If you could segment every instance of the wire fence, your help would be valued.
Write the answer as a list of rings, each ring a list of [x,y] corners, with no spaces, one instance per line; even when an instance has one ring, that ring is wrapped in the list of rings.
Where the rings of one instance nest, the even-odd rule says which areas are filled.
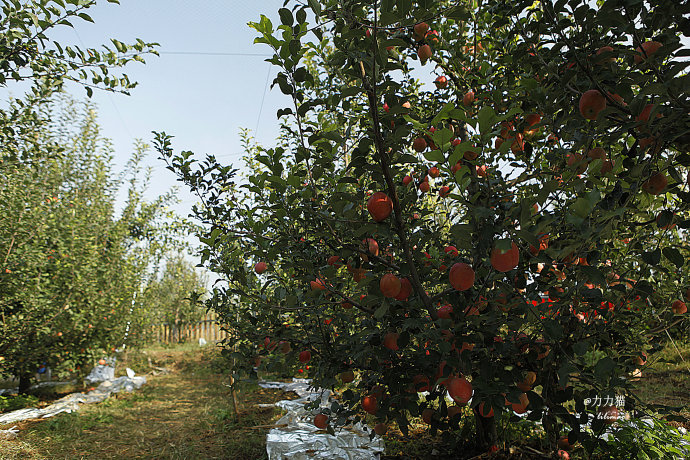
[[[170,344],[176,343],[197,341],[201,338],[205,339],[208,343],[222,341],[229,336],[229,333],[221,328],[214,313],[207,313],[201,321],[186,323],[164,323],[153,325],[151,331],[151,337],[154,342]]]

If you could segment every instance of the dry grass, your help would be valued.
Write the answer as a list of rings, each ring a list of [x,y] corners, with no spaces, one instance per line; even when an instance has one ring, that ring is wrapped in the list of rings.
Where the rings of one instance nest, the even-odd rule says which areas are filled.
[[[229,388],[225,386],[228,376],[218,372],[222,367],[214,350],[184,347],[180,349],[151,349],[145,354],[131,354],[122,365],[132,365],[141,372],[143,364],[136,365],[137,359],[147,363],[149,355],[155,366],[170,368],[171,374],[148,376],[149,382],[140,390],[130,394],[117,394],[102,403],[85,406],[77,413],[60,415],[46,421],[29,421],[19,424],[21,431],[18,440],[5,442],[0,445],[0,459],[131,459],[140,458],[179,459],[265,459],[265,429],[254,429],[250,427],[273,423],[279,416],[279,410],[272,408],[257,408],[255,404],[273,402],[290,396],[278,390],[265,390],[249,384],[242,384],[238,393],[241,414],[238,421],[235,420]]]
[[[676,342],[675,346],[671,344],[667,345],[662,351],[650,357],[647,367],[642,369],[643,376],[638,385],[637,396],[647,404],[661,404],[676,407],[682,407],[681,413],[685,418],[690,418],[690,343],[682,343]],[[690,423],[684,423],[685,428],[690,429]],[[680,423],[673,423],[680,426]]]

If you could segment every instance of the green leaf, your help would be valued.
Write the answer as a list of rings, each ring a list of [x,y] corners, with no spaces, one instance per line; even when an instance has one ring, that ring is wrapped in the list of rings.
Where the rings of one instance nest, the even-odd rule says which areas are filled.
[[[682,268],[684,264],[684,258],[678,249],[669,247],[667,247],[662,250],[664,256],[678,268]]]
[[[321,6],[319,1],[317,0],[308,0],[309,5],[314,12],[314,13],[317,17],[321,15]]]
[[[587,352],[589,348],[589,344],[585,341],[580,341],[582,342],[578,342],[573,345],[573,350],[577,356],[582,356]]]
[[[497,249],[503,253],[510,251],[512,247],[512,240],[508,238],[503,238],[498,240],[497,239],[495,246]]]
[[[514,233],[529,244],[538,248],[539,246],[539,242],[536,236],[532,233],[525,230],[518,230]]]
[[[289,9],[285,8],[280,8],[278,12],[280,17],[281,21],[282,24],[290,27],[294,24],[294,19],[292,13]]]
[[[658,248],[651,252],[644,252],[641,256],[642,260],[648,264],[651,265],[658,265],[661,259],[661,250]]]
[[[426,152],[425,151],[424,156],[428,161],[441,163],[445,162],[445,158],[443,154],[440,150],[431,150],[433,151]]]
[[[599,360],[595,366],[594,371],[595,378],[599,381],[603,383],[607,382],[613,375],[616,364],[610,357],[605,357]]]
[[[374,317],[378,319],[381,319],[388,312],[389,308],[389,306],[387,302],[383,302],[376,310],[374,313]]]
[[[479,129],[481,134],[487,134],[492,128],[494,123],[495,117],[495,113],[492,107],[485,105],[479,112],[478,117],[479,125]]]

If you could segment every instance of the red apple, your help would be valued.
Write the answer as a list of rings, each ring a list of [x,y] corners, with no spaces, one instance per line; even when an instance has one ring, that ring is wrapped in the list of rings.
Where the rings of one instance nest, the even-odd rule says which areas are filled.
[[[687,311],[687,307],[685,303],[680,300],[676,300],[672,303],[671,308],[674,314],[685,314]]]
[[[649,178],[642,186],[643,190],[653,195],[657,195],[663,192],[667,185],[667,180],[664,174],[660,172],[654,172]]]
[[[402,301],[406,301],[409,297],[412,292],[412,286],[410,282],[407,278],[400,278],[400,285],[401,285],[399,293],[394,297],[397,300]]]
[[[438,90],[439,89],[445,89],[448,85],[448,81],[447,77],[443,76],[440,76],[436,78],[434,82]]]
[[[447,386],[449,396],[458,404],[465,404],[471,399],[473,391],[471,383],[467,381],[464,377],[451,377],[446,383],[446,388]]]
[[[392,274],[388,273],[381,278],[380,283],[380,289],[385,297],[393,297],[397,296],[400,292],[401,288],[401,282],[399,278]]]
[[[463,105],[468,106],[472,105],[475,99],[475,93],[471,90],[470,90],[463,96],[463,100],[462,101]]]
[[[606,99],[596,88],[585,92],[581,97],[579,103],[579,110],[583,117],[587,119],[594,120],[598,117],[599,112],[606,108]]]
[[[267,269],[267,265],[265,262],[261,261],[262,262],[259,262],[255,265],[254,270],[257,274],[261,274],[262,273]]]
[[[414,37],[415,39],[419,41],[423,40],[426,34],[429,29],[429,25],[428,24],[424,22],[420,22],[415,25],[413,29]]]
[[[453,311],[453,307],[449,304],[447,304],[442,306],[437,310],[437,314],[439,318],[444,319],[451,319],[451,315]]]
[[[414,150],[421,153],[422,152],[427,148],[427,143],[425,139],[421,137],[417,137],[413,142],[412,146]]]
[[[504,252],[496,248],[493,249],[490,256],[491,265],[499,272],[506,272],[511,270],[517,266],[519,262],[519,251],[517,246],[513,241],[510,250]]]
[[[393,210],[393,204],[391,199],[383,192],[378,191],[372,195],[367,202],[367,208],[373,219],[377,222],[381,222],[390,216]]]
[[[328,424],[328,418],[329,417],[324,414],[319,414],[314,417],[314,421],[313,423],[317,428],[322,429],[326,429]]]
[[[431,57],[433,53],[430,46],[425,44],[425,45],[420,46],[417,53],[420,60],[422,64],[425,64],[427,60]]]
[[[388,332],[384,337],[384,347],[392,351],[397,351],[399,348],[397,342],[399,335],[398,333],[392,332]]]
[[[475,279],[475,273],[471,266],[462,262],[454,264],[451,268],[449,275],[450,284],[455,289],[459,291],[464,291],[469,289],[473,286]]]
[[[299,360],[301,363],[305,363],[311,360],[311,353],[309,350],[305,350],[299,353]]]
[[[366,396],[362,399],[362,406],[365,411],[370,414],[375,415],[378,410],[378,405],[377,398],[372,395]]]
[[[635,64],[640,64],[644,60],[651,58],[658,50],[658,49],[662,47],[662,43],[655,41],[648,41],[641,44],[641,46],[637,48],[638,55],[635,56],[634,59]]]

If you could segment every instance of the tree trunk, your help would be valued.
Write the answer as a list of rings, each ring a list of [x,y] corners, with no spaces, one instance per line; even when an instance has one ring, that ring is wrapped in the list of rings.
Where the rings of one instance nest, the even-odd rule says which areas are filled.
[[[497,438],[495,419],[495,417],[484,418],[480,415],[477,407],[474,410],[475,415],[478,446],[483,449],[487,449],[496,444]]]
[[[32,375],[29,373],[21,373],[19,377],[19,384],[18,393],[21,394],[27,394],[29,389],[30,389]]]

